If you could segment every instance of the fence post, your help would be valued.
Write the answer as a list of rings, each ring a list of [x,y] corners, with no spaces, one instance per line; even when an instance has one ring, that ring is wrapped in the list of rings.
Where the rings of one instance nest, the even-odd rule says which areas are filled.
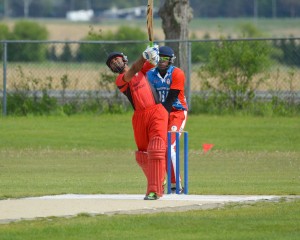
[[[186,84],[186,91],[185,93],[187,98],[187,102],[189,110],[190,112],[191,106],[191,79],[192,61],[192,54],[191,47],[192,43],[190,42],[188,42],[187,53],[187,58],[188,62],[187,67]]]
[[[3,116],[6,116],[7,112],[7,99],[6,84],[6,80],[7,76],[6,72],[7,66],[7,42],[3,42],[3,93],[2,108],[2,112]]]

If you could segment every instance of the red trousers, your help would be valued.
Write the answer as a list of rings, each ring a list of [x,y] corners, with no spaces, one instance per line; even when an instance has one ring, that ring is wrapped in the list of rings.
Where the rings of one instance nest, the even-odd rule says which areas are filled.
[[[139,151],[147,151],[149,140],[155,137],[160,137],[163,141],[167,142],[167,132],[168,118],[168,114],[164,107],[160,103],[144,110],[135,111],[132,118],[132,123],[134,132],[134,136],[137,147]]]
[[[165,176],[166,161],[165,160],[167,144],[166,137],[167,139],[167,134],[168,114],[164,107],[160,103],[145,110],[139,111],[135,111],[132,120],[133,127],[135,140],[138,150],[136,153],[136,160],[139,165],[142,169],[147,179],[147,189],[146,193],[147,195],[151,192],[155,193],[159,196],[163,196],[163,183]]]

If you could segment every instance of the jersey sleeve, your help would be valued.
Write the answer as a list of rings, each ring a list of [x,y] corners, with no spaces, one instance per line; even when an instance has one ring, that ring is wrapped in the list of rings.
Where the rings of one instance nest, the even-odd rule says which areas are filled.
[[[172,82],[170,86],[170,89],[184,90],[185,80],[185,76],[183,71],[179,68],[175,68],[172,75]]]
[[[120,91],[121,92],[125,92],[127,90],[128,86],[128,82],[127,82],[123,80],[124,72],[123,74],[119,74],[116,79],[115,84],[116,82],[116,85]]]
[[[150,70],[155,67],[155,66],[150,63],[147,61],[146,61],[143,66],[142,70],[141,71],[145,76],[146,74],[149,70]]]

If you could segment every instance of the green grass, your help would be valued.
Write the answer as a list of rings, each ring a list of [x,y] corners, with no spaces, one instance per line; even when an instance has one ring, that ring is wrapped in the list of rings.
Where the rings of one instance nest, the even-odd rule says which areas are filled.
[[[135,146],[133,136],[130,114],[120,115],[81,116],[63,117],[54,116],[46,117],[12,117],[2,118],[0,124],[0,198],[34,196],[49,194],[74,193],[143,193],[145,186],[145,178],[136,163],[134,157]],[[300,127],[298,118],[272,118],[197,116],[193,115],[188,118],[187,129],[189,133],[189,185],[191,194],[300,194]],[[211,152],[204,154],[202,150],[202,143],[211,143],[215,145]]]
[[[131,113],[123,115],[75,116],[67,117],[60,116],[24,117],[3,117],[0,121],[0,150],[11,149],[25,148],[42,149],[46,148],[67,150],[78,149],[101,150],[117,149],[118,150],[134,150],[135,148],[131,123]],[[215,149],[225,151],[272,151],[287,152],[300,150],[300,129],[299,118],[258,117],[223,116],[189,115],[186,128],[189,133],[189,146],[191,150],[201,150],[201,144],[208,142],[215,144]]]
[[[130,113],[123,115],[104,115],[32,117],[8,117],[0,119],[0,199],[51,194],[72,193],[92,194],[97,193],[122,193],[143,194],[145,190],[145,179],[134,159],[135,146],[133,136]],[[277,195],[300,195],[300,126],[298,118],[261,118],[257,117],[190,115],[186,127],[189,132],[189,194],[238,194]],[[222,209],[143,215],[124,215],[91,217],[84,215],[69,219],[61,218],[51,218],[0,225],[0,239],[142,239],[153,239],[153,229],[156,229],[155,239],[168,239],[172,233],[176,239],[297,239],[300,233],[300,200],[288,202],[264,202],[251,205],[230,205]],[[202,150],[202,143],[212,143],[216,146],[205,155]]]

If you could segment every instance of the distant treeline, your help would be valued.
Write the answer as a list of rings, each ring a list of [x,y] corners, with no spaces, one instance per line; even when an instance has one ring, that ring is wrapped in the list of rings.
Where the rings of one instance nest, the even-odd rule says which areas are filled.
[[[194,17],[204,17],[208,18],[215,17],[264,17],[268,18],[279,17],[300,17],[300,0],[209,0],[205,1],[201,0],[190,0],[190,5],[193,9]],[[145,5],[147,1],[143,0],[133,0],[129,1],[119,0],[50,0],[0,0],[0,13],[2,16],[13,17],[47,17],[62,18],[66,16],[66,12],[71,10],[92,9],[98,14],[105,10],[110,9],[113,7],[120,8],[125,8]],[[171,1],[169,0],[154,0],[154,6],[158,7],[165,1]]]
[[[68,62],[79,62],[83,61],[94,62],[103,62],[105,53],[99,50],[99,45],[95,44],[80,44],[76,51],[72,50],[71,44],[66,43],[62,46],[58,44],[49,47],[46,42],[41,44],[33,43],[22,43],[21,40],[48,40],[48,34],[47,29],[36,22],[23,20],[17,21],[11,32],[9,28],[6,24],[0,23],[0,39],[14,40],[19,42],[10,42],[7,53],[7,57],[8,61],[21,62],[31,61],[38,62],[46,60]],[[272,57],[277,61],[283,64],[300,67],[300,45],[299,40],[291,39],[275,40],[271,43],[275,53]],[[133,27],[124,26],[120,26],[118,30],[114,33],[109,32],[101,32],[100,34],[92,29],[83,40],[88,41],[112,41],[116,39],[120,41],[124,40],[143,40],[147,38],[146,34],[142,29]],[[216,43],[210,43],[194,42],[192,45],[192,63],[206,62],[209,58],[211,47]],[[126,50],[127,56],[131,59],[142,51],[144,46],[128,45]],[[106,44],[104,49],[108,52],[114,51],[115,44]],[[244,31],[256,32],[255,27],[250,25],[245,27]],[[0,46],[0,57],[3,53],[3,46]],[[256,35],[247,34],[248,37],[255,37]],[[206,36],[207,40],[211,37]]]

